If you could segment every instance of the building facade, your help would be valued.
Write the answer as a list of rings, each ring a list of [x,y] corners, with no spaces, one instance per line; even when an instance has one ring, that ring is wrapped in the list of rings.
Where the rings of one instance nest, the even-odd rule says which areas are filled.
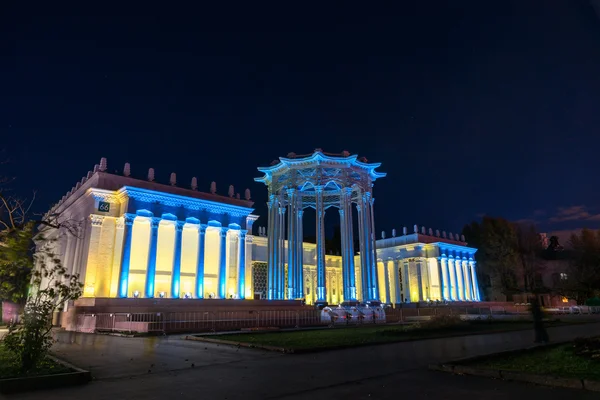
[[[193,179],[188,189],[177,185],[175,173],[168,184],[154,182],[154,171],[150,169],[146,180],[130,177],[130,166],[126,164],[122,174],[107,173],[106,158],[99,163],[44,216],[59,224],[60,229],[44,227],[44,236],[57,240],[37,244],[54,246],[56,253],[69,273],[78,274],[83,285],[83,298],[272,299],[273,271],[269,266],[271,256],[269,236],[264,228],[252,226],[259,216],[253,214],[253,204],[247,189],[243,200],[230,189],[227,196],[217,194],[213,183],[210,194],[197,191],[197,179]],[[360,246],[359,251],[349,250],[347,257],[325,254],[323,244],[303,243],[301,231],[289,242],[283,233],[279,238],[281,299],[304,299],[310,304],[320,300],[335,304],[348,300],[381,300],[390,303],[414,302],[431,300],[480,301],[473,255],[477,251],[458,239],[415,233],[375,241],[372,224],[367,236],[373,238],[372,269],[361,259],[361,251],[368,247]],[[368,282],[355,285],[353,291],[348,291],[351,282]],[[365,270],[371,276],[370,281],[364,279]],[[290,291],[289,282],[298,287]],[[293,243],[291,252],[288,243]]]

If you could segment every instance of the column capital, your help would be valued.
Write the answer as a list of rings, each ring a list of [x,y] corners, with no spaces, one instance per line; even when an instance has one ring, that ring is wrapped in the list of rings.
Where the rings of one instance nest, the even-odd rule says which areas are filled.
[[[89,217],[91,221],[92,226],[101,226],[104,220],[105,216],[93,214],[92,213]]]
[[[160,223],[160,222],[162,219],[158,217],[152,217],[150,221],[151,223],[151,227],[157,229]]]
[[[289,196],[292,196],[296,191],[296,189],[294,188],[288,188],[286,191]]]
[[[302,216],[304,211],[302,210],[304,209],[299,209],[297,210],[297,214],[300,218]]]
[[[345,214],[344,210],[341,208],[339,208],[339,211],[338,209],[340,216],[344,216]]]
[[[243,230],[243,229],[238,232],[240,232],[239,234],[240,238],[246,238],[247,232],[247,230]]]
[[[315,187],[314,185],[315,192],[320,193],[322,193],[324,189],[324,186],[322,185],[316,185]]]
[[[123,216],[125,225],[131,226],[133,224],[134,220],[137,216],[136,214],[126,213]]]
[[[178,232],[182,231],[183,228],[185,224],[185,221],[176,221],[175,227]]]
[[[206,231],[207,226],[202,224],[198,224],[198,230],[199,234],[203,235],[207,232]]]
[[[222,238],[227,236],[227,234],[229,230],[229,228],[227,227],[222,227],[219,233]]]

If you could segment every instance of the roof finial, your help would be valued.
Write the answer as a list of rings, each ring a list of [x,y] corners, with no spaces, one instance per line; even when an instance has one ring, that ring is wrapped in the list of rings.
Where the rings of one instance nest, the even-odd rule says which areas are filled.
[[[407,228],[405,225],[403,228],[403,235],[407,235]]]
[[[429,228],[428,232],[429,236],[433,236],[433,232],[432,228]]]
[[[149,168],[148,172],[148,176],[147,177],[148,181],[153,182],[155,179],[155,175],[154,168]]]
[[[392,237],[396,237],[396,229],[394,229],[396,228],[392,229]]]
[[[454,236],[453,233],[449,233],[449,236],[450,240],[454,240]]]
[[[216,194],[217,190],[216,187],[216,183],[214,180],[212,183],[211,181],[210,189],[210,193],[212,194]]]
[[[198,187],[197,182],[197,178],[195,177],[193,177],[191,181],[191,189],[193,190],[197,190]]]
[[[92,171],[88,171],[86,178],[86,179],[90,179],[93,174],[93,173]]]
[[[321,153],[324,151],[320,148],[316,148],[314,151],[314,153],[320,152]]]
[[[436,237],[440,237],[440,233],[439,229],[436,229],[435,234]]]
[[[421,232],[424,236],[426,233],[426,229],[423,225],[421,228]]]
[[[348,157],[350,156],[350,152],[346,150],[343,150],[342,152],[342,156],[344,157]]]
[[[251,194],[250,189],[247,188],[245,191],[245,200],[251,200]]]
[[[176,184],[176,173],[172,172],[170,175],[170,184],[173,186],[177,185]]]
[[[129,177],[131,174],[130,163],[126,162],[124,166],[123,173],[124,176]]]
[[[448,238],[447,237],[446,231],[443,231],[442,233],[442,237],[444,238]]]
[[[418,226],[416,223],[413,228],[414,229],[414,233],[418,233]]]
[[[386,234],[385,231],[382,231],[381,234],[381,238],[384,239],[386,238]]]
[[[465,235],[463,234],[462,233],[460,237],[462,242],[466,242]]]
[[[95,173],[99,171],[100,166],[97,164],[96,164],[93,169],[93,173]]]
[[[236,195],[236,199],[238,199],[239,201],[240,197],[240,193],[237,193]]]
[[[107,159],[104,157],[102,157],[100,161],[99,170],[103,172],[106,171],[107,167]]]
[[[229,185],[228,193],[229,197],[233,198],[235,193],[234,188],[234,186],[233,185]]]

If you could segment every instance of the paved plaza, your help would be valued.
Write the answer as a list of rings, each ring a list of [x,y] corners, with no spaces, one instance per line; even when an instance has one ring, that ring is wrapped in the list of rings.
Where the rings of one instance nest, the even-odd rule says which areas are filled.
[[[464,399],[466,395],[472,398],[501,399],[529,399],[539,395],[549,400],[575,396],[579,399],[596,399],[598,393],[541,387],[530,385],[427,371],[426,366],[432,363],[526,347],[532,344],[532,330],[506,333],[470,336],[407,342],[301,355],[290,355],[183,340],[181,336],[142,338],[130,338],[61,332],[54,350],[57,355],[92,372],[95,381],[85,386],[30,393],[5,397],[23,399],[84,399],[88,400],[125,398],[146,400],[171,398],[186,399],[293,399],[308,398],[312,400],[341,398],[366,399],[390,399],[405,395],[411,398]],[[548,331],[553,341],[568,340],[579,336],[600,335],[600,323],[552,328]]]

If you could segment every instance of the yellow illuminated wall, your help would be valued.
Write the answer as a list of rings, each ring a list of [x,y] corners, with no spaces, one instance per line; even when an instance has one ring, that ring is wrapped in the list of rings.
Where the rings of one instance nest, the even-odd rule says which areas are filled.
[[[138,290],[140,297],[144,297],[149,246],[150,230],[150,221],[142,217],[136,217],[132,227],[132,237],[130,259],[130,266],[128,282],[128,297],[133,297],[134,292]]]
[[[218,294],[218,284],[219,262],[220,238],[220,228],[216,227],[212,227],[208,226],[206,230],[205,245],[205,268],[204,283],[205,291],[204,298],[209,298],[209,294],[212,294],[215,299]]]
[[[109,296],[114,298],[118,296],[118,291],[120,267],[122,254],[123,241],[124,233],[122,217],[118,224],[119,226],[116,230],[114,248],[112,267]]]
[[[438,266],[436,258],[429,258],[427,261],[429,272],[429,283],[430,291],[429,295],[431,300],[442,300],[441,292],[439,272]]]
[[[239,235],[239,231],[235,230],[229,230],[227,236],[227,246],[226,250],[227,256],[227,270],[226,283],[227,281],[226,292],[228,297],[231,296],[237,297],[238,295],[237,281],[238,253],[239,241],[238,243]]]
[[[386,284],[385,275],[386,277],[384,263],[378,260],[377,265],[378,288],[379,291],[380,301],[387,303],[389,300],[386,296]]]
[[[410,302],[417,302],[421,300],[419,298],[420,294],[418,276],[417,266],[416,262],[409,262],[409,276],[410,298]]]
[[[174,255],[175,229],[175,225],[173,222],[164,220],[159,223],[157,246],[155,285],[155,297],[159,297],[159,292],[165,292],[165,297],[171,297],[172,295],[171,287],[172,283],[172,274]]]
[[[184,298],[185,294],[190,293],[193,297],[195,294],[195,287],[197,267],[198,245],[198,225],[186,224],[182,232],[182,250],[181,257],[180,280],[180,297]]]
[[[111,279],[114,248],[116,225],[116,220],[112,217],[104,217],[99,240],[98,253],[94,297],[108,297],[110,293],[110,285]]]

